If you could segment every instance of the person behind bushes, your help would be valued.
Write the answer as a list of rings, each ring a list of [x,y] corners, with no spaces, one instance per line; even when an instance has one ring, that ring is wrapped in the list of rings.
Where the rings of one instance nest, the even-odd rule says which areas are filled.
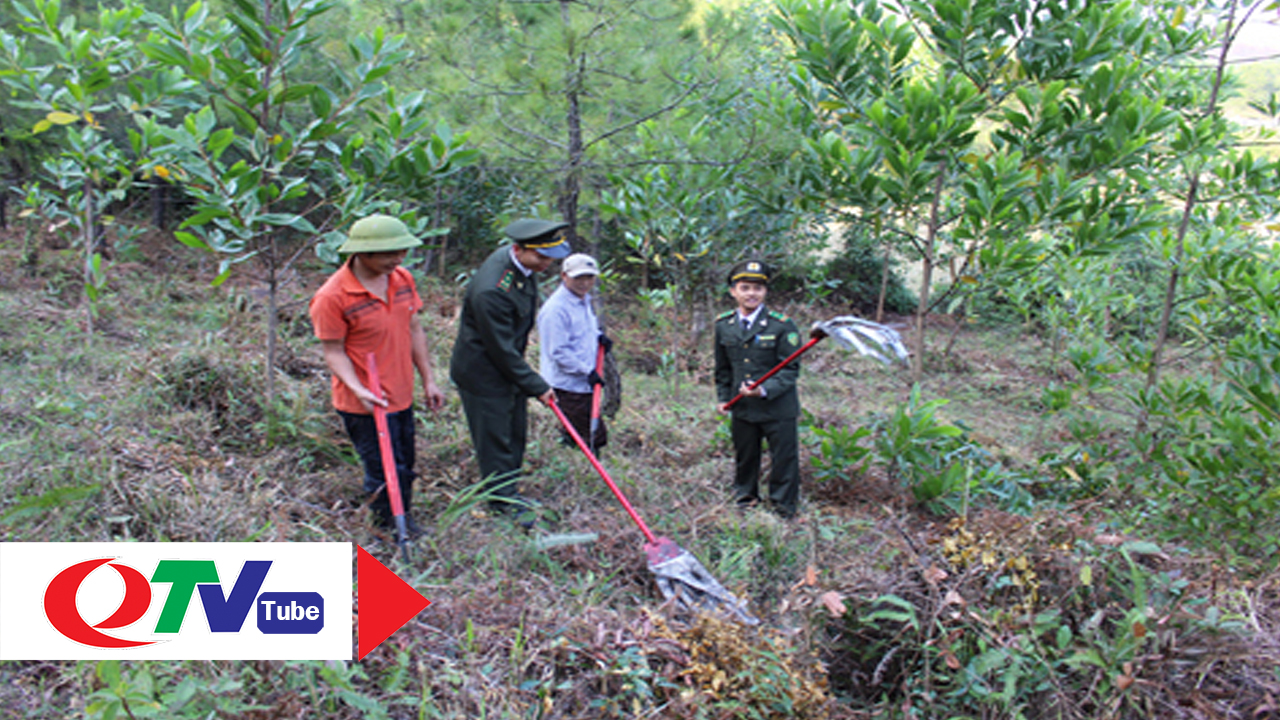
[[[769,499],[772,510],[785,519],[793,518],[798,511],[800,487],[797,420],[801,411],[796,386],[800,370],[799,362],[792,362],[755,389],[748,386],[798,349],[800,342],[799,332],[794,322],[784,314],[766,309],[764,303],[770,279],[770,270],[760,261],[745,261],[734,266],[728,276],[729,291],[737,307],[719,316],[715,323],[715,354],[714,371],[719,413],[731,412],[731,433],[735,454],[734,497],[739,506],[751,506],[760,502],[759,487],[763,441],[767,440],[770,454]],[[745,396],[729,409],[726,404],[738,393]]]
[[[434,381],[426,334],[417,316],[423,306],[412,275],[401,266],[409,250],[422,244],[399,219],[375,213],[354,223],[338,253],[349,256],[338,271],[328,278],[310,301],[310,314],[316,337],[321,341],[324,359],[331,374],[331,399],[360,458],[364,472],[363,491],[374,496],[370,504],[375,525],[381,528],[394,528],[373,413],[374,405],[385,408],[395,464],[410,536],[422,533],[411,514],[415,456],[415,427],[413,401],[415,369],[423,382],[425,406],[434,412],[443,407],[444,397]],[[369,388],[367,356],[374,352],[382,388]]]

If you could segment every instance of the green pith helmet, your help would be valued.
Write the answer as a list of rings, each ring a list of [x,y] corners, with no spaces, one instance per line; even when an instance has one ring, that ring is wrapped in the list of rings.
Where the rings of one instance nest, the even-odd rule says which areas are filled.
[[[349,231],[347,241],[336,251],[341,255],[369,252],[384,252],[404,250],[420,246],[422,242],[411,234],[405,224],[397,218],[381,214],[374,214],[353,223]]]

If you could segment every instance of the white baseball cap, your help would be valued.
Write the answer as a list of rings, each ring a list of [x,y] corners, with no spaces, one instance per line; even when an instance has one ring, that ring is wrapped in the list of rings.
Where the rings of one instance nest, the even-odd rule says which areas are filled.
[[[575,278],[584,275],[588,275],[598,276],[599,272],[596,260],[589,255],[582,253],[576,253],[569,256],[563,261],[562,270],[568,277]]]

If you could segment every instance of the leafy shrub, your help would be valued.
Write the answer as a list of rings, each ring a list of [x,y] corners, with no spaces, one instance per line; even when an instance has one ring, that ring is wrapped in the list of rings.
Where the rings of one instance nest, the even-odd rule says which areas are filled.
[[[1271,558],[1266,564],[1274,564],[1280,544],[1280,493],[1274,485],[1275,468],[1280,464],[1280,425],[1243,401],[1231,384],[1196,379],[1163,381],[1154,392],[1139,394],[1138,399],[1153,421],[1147,452],[1152,460],[1149,493],[1160,505],[1162,519],[1171,538],[1195,538],[1229,557],[1253,562],[1258,558]]]
[[[855,225],[849,228],[842,239],[844,245],[840,252],[828,260],[801,267],[784,267],[771,287],[771,291],[801,295],[809,302],[849,305],[858,314],[872,316],[876,311],[882,282],[885,274],[885,260],[882,247],[859,226]],[[913,313],[918,303],[914,294],[906,288],[901,276],[895,270],[891,258],[884,306],[887,312],[903,315]]]
[[[838,426],[829,428],[811,427],[811,431],[818,439],[818,453],[811,457],[811,462],[815,469],[814,478],[819,481],[832,481],[847,480],[862,473],[871,453],[871,449],[862,445],[861,441],[871,435],[871,430],[863,426],[853,429]]]
[[[1240,668],[1197,667],[1195,659],[1213,645],[1234,643],[1248,632],[1242,620],[1192,594],[1193,585],[1178,573],[1150,567],[1164,555],[1156,545],[1109,536],[1103,544],[1081,537],[1080,530],[1034,521],[977,531],[957,519],[935,550],[909,560],[913,567],[893,591],[850,604],[847,612],[827,626],[832,651],[826,659],[833,692],[856,707],[901,707],[903,717],[993,717],[1008,718],[1141,717],[1166,716],[1152,708],[1174,707],[1173,688],[1208,676],[1235,677]],[[1250,681],[1242,692],[1264,700],[1267,680]]]
[[[389,715],[384,703],[364,693],[365,674],[360,664],[347,662],[263,662],[243,666],[237,671],[234,666],[223,667],[209,663],[129,663],[104,659],[94,666],[96,690],[88,695],[85,713],[87,720],[114,720],[118,718],[191,718],[228,717],[269,710],[293,716],[314,715],[338,718],[357,717],[385,718]]]
[[[907,402],[899,406],[888,416],[881,415],[872,419],[873,449],[891,480],[901,480],[917,502],[926,505],[937,505],[945,498],[961,493],[967,495],[973,484],[973,467],[975,463],[986,463],[989,457],[983,449],[967,439],[966,429],[961,426],[944,422],[936,416],[936,411],[948,403],[945,399],[921,401],[920,387],[917,383],[912,389]]]

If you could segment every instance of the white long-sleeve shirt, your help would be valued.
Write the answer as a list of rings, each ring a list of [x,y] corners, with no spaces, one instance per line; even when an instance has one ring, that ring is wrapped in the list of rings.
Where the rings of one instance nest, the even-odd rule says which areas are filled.
[[[582,393],[593,392],[588,377],[595,368],[599,332],[597,319],[591,304],[591,294],[581,298],[561,284],[540,309],[537,320],[540,340],[540,374],[553,388]]]

